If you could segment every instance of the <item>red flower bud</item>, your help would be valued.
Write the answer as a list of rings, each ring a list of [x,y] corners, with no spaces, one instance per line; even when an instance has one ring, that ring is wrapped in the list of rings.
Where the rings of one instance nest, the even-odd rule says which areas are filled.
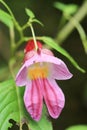
[[[24,53],[26,53],[35,49],[35,47],[34,40],[29,40],[27,43],[26,47],[25,45]],[[42,48],[42,45],[38,40],[37,43],[38,48]]]

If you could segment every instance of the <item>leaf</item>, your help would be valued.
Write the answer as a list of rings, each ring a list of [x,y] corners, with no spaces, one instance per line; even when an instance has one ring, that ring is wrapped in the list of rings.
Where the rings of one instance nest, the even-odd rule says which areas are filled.
[[[74,21],[75,25],[75,26],[79,34],[82,41],[82,44],[84,48],[85,53],[87,54],[87,37],[85,32],[83,28],[80,23],[78,23],[74,18],[75,23]]]
[[[26,8],[26,10],[25,8],[26,13],[30,18],[29,22],[32,22],[30,23],[35,22],[41,25],[42,26],[44,25],[37,19],[35,19],[35,15],[34,14],[31,10]]]
[[[87,130],[87,125],[75,125],[77,126],[72,126],[66,129],[67,130]]]
[[[8,127],[11,127],[12,124],[9,123],[10,118],[11,119],[17,122],[18,125],[19,123],[20,128],[19,130],[23,129],[21,127],[24,122],[25,121],[30,129],[33,130],[43,130],[47,129],[52,130],[52,126],[51,122],[48,121],[46,117],[46,112],[44,108],[43,113],[41,120],[38,122],[36,122],[32,119],[31,118],[27,112],[24,106],[23,98],[24,92],[24,87],[17,87],[15,86],[15,82],[11,79],[9,80],[8,80],[2,83],[0,83],[0,130],[8,130]]]
[[[27,15],[32,19],[35,17],[34,13],[29,9],[26,8],[25,10]]]
[[[44,42],[49,45],[49,46],[57,51],[63,55],[68,59],[70,60],[70,61],[74,66],[75,67],[82,72],[85,73],[85,70],[79,66],[77,62],[74,60],[72,56],[70,56],[70,54],[64,49],[56,43],[53,39],[49,37],[44,36],[39,39],[43,40],[43,42]]]
[[[21,121],[20,118],[21,114],[20,113],[17,94],[17,88],[16,90],[14,82],[13,80],[9,80],[7,81],[6,81],[2,83],[0,83],[0,130],[6,130],[12,125],[9,123],[9,119],[12,119],[18,122]]]
[[[32,22],[35,22],[41,25],[42,26],[44,26],[42,22],[41,22],[37,19],[33,19]]]
[[[63,13],[71,15],[75,13],[77,11],[78,7],[77,5],[73,4],[66,4],[59,2],[55,2],[54,4],[54,8],[55,7],[63,12]]]
[[[9,14],[4,11],[0,9],[0,21],[4,23],[5,25],[9,27],[9,28],[13,26],[13,23],[12,18]]]

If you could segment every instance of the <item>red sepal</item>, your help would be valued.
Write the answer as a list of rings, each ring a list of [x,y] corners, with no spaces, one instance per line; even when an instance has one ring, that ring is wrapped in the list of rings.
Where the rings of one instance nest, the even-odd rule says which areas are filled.
[[[35,47],[34,40],[29,40],[27,43],[26,47],[25,45],[24,53],[26,53],[33,50],[34,48],[35,50]],[[42,48],[42,44],[38,41],[37,42],[38,48],[42,49],[40,48]]]

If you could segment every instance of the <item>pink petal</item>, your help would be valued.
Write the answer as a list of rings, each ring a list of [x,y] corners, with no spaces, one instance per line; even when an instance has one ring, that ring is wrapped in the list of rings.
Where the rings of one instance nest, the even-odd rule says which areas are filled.
[[[36,53],[34,52],[36,51],[32,51],[28,52],[25,54],[24,61],[31,59]]]
[[[53,56],[50,50],[44,49],[42,49],[40,54],[36,53],[38,52],[32,51],[27,54],[25,59],[27,59],[24,64],[19,71],[16,77],[16,84],[19,86],[24,86],[26,84],[27,74],[27,68],[33,64],[37,63],[38,62],[42,62],[49,63],[49,67],[50,77],[55,78],[53,79],[63,80],[68,79],[72,77],[72,75],[69,71],[67,67],[64,62],[60,59]]]
[[[44,62],[49,63],[49,67],[50,71],[49,69],[51,77],[55,79],[62,80],[70,79],[72,76],[72,75],[68,69],[66,65],[62,60],[58,58],[53,56],[50,50],[44,49],[42,49],[40,55],[37,53],[30,59],[25,62],[25,66],[28,66],[34,63],[40,62]],[[33,54],[33,51],[32,52]]]
[[[72,75],[63,61],[62,60],[60,65],[54,64],[52,66],[52,70],[51,68],[52,72],[51,70],[52,75],[51,73],[52,77],[52,78],[60,80],[64,80],[69,79],[73,76]]]
[[[37,55],[33,55],[36,54],[34,51],[30,51],[32,52],[29,52],[25,58],[26,59],[28,58],[29,63],[27,65],[27,62],[25,61],[23,65],[20,69],[16,76],[16,85],[18,86],[22,86],[26,85],[27,79],[27,70],[30,65],[34,64],[35,59],[34,61],[35,58],[36,60]],[[29,80],[29,79],[28,78],[28,80]]]
[[[26,66],[24,64],[19,71],[16,77],[16,85],[19,86],[24,86],[26,84],[26,80],[27,78],[26,77],[27,73]]]
[[[40,118],[42,113],[42,105],[43,101],[42,103],[43,97],[42,90],[41,85],[42,87],[41,82],[38,78],[37,80],[33,80],[30,82],[28,82],[26,88],[24,96],[24,102],[27,110],[30,114],[33,119],[37,121],[41,119]]]
[[[64,94],[63,93],[61,89],[60,89],[55,81],[56,80],[50,79],[45,79],[43,80],[44,90],[44,98],[49,112],[50,116],[54,118],[58,118],[64,106],[65,102]]]
[[[25,66],[28,66],[34,64],[32,63],[42,62],[53,63],[59,65],[61,64],[61,60],[51,55],[50,55],[43,53],[43,51],[42,49],[40,54],[36,53],[35,54],[33,57],[25,62]],[[32,52],[33,54],[33,51]]]

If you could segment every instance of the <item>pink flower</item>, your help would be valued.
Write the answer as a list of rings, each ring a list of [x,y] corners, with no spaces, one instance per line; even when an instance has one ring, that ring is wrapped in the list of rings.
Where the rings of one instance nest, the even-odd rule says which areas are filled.
[[[60,59],[56,57],[55,58],[53,54],[50,50],[46,49],[42,49],[41,43],[37,41],[38,48],[37,52],[35,49],[34,51],[34,41],[32,40],[31,42],[30,40],[25,49],[25,56],[23,65],[19,71],[16,77],[16,82],[17,86],[26,86],[25,92],[24,95],[24,103],[27,110],[30,114],[33,119],[37,121],[40,120],[42,112],[43,102],[43,98],[45,102],[48,109],[48,111],[51,117],[56,118],[58,118],[63,108],[65,103],[65,99],[64,95],[62,91],[56,82],[55,79],[59,80],[63,80],[70,79],[72,76],[64,62]]]

